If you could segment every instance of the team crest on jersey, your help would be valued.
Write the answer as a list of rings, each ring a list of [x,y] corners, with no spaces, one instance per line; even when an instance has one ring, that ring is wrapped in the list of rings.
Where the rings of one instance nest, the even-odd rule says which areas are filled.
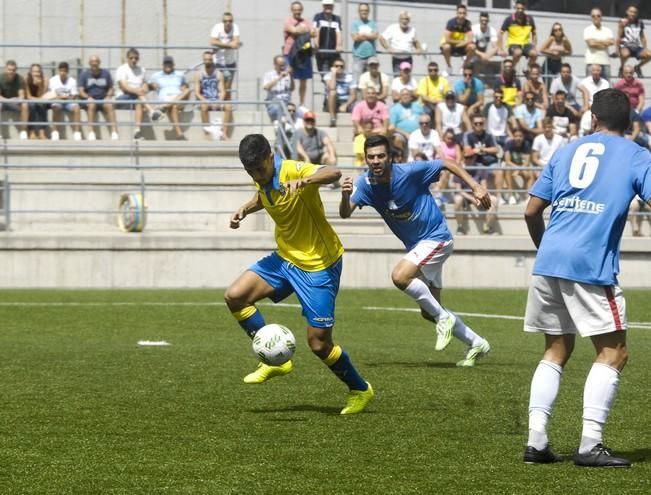
[[[304,162],[300,161],[296,161],[295,163],[296,171],[300,171],[304,165]]]

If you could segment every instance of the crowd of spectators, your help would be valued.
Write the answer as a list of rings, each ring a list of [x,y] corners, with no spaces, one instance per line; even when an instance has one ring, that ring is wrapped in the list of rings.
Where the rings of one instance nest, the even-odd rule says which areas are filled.
[[[642,68],[651,58],[642,21],[636,5],[628,5],[614,32],[603,24],[600,8],[591,9],[591,23],[582,31],[585,44],[585,78],[574,75],[566,58],[575,51],[560,22],[554,23],[548,36],[538,37],[534,18],[526,12],[525,1],[515,1],[514,10],[496,28],[487,12],[478,12],[478,22],[473,25],[467,5],[457,5],[455,16],[448,20],[438,43],[445,67],[430,59],[425,76],[413,76],[414,56],[427,54],[427,45],[411,24],[411,13],[402,10],[395,23],[382,28],[372,19],[370,3],[360,3],[348,33],[336,13],[334,0],[322,0],[321,10],[308,20],[301,1],[293,1],[283,25],[282,53],[273,58],[273,69],[264,74],[262,87],[266,94],[266,111],[278,131],[278,148],[289,154],[288,144],[295,135],[299,158],[327,164],[337,163],[336,148],[325,130],[316,127],[317,113],[306,107],[307,82],[318,76],[314,90],[323,85],[323,112],[328,114],[330,127],[336,127],[341,114],[350,114],[354,132],[353,149],[355,165],[363,165],[363,142],[372,133],[390,137],[397,160],[431,159],[443,156],[469,167],[474,177],[494,190],[494,205],[519,203],[518,191],[529,188],[556,149],[592,130],[590,108],[595,92],[613,86],[629,95],[632,123],[627,136],[645,148],[651,145],[651,108],[646,110]],[[169,137],[185,141],[182,123],[184,109],[198,107],[206,139],[229,139],[233,131],[233,83],[238,69],[236,51],[241,47],[240,32],[231,13],[226,12],[210,32],[211,49],[202,53],[202,64],[191,74],[176,69],[174,59],[166,54],[160,69],[150,74],[139,63],[140,53],[133,47],[126,52],[126,61],[112,75],[93,54],[76,81],[67,62],[59,62],[56,74],[47,79],[40,64],[33,64],[24,78],[18,73],[16,61],[8,60],[0,77],[0,103],[3,111],[17,115],[20,139],[63,139],[68,128],[73,140],[96,140],[100,132],[96,114],[103,112],[111,140],[119,139],[115,108],[133,109],[133,139],[143,138],[142,122],[146,114],[154,123],[166,117],[172,127]],[[442,177],[434,192],[440,202],[450,201],[457,209],[470,207],[465,185]],[[347,69],[343,51],[344,35],[352,38],[352,62]],[[391,55],[391,67],[381,67],[378,50]],[[617,78],[611,78],[611,57],[620,59]],[[492,210],[483,229],[488,233],[495,233]],[[82,110],[87,113],[87,131],[82,135]],[[453,69],[454,58],[460,59],[458,72]],[[292,102],[295,89],[299,89],[297,103]],[[62,126],[66,114],[70,125]],[[220,120],[214,112],[223,112]]]

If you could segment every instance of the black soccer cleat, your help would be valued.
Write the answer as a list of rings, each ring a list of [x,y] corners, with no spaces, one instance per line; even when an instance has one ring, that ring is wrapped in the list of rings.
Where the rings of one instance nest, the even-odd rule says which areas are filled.
[[[575,465],[585,467],[602,467],[625,468],[631,467],[631,463],[628,459],[613,456],[611,449],[606,448],[601,442],[591,449],[591,451],[585,454],[575,453],[573,457],[573,461]]]
[[[553,452],[549,446],[546,446],[543,450],[539,450],[531,446],[526,446],[524,453],[523,460],[525,464],[546,464],[560,462],[563,460],[563,457]]]

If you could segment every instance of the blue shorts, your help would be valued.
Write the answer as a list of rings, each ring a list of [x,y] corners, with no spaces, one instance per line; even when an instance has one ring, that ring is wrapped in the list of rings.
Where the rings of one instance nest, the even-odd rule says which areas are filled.
[[[257,274],[276,290],[271,296],[272,302],[279,302],[295,292],[302,307],[302,313],[311,327],[324,328],[332,327],[335,322],[335,300],[339,289],[342,266],[342,257],[326,269],[315,272],[307,272],[280,257],[276,252],[261,259],[248,269]]]
[[[234,79],[235,71],[237,70],[236,67],[236,63],[228,64],[220,64],[216,63],[215,65],[217,69],[218,70],[222,72],[223,72],[225,80],[230,81]]]
[[[286,61],[287,65],[292,68],[292,75],[295,80],[305,80],[312,79],[313,77],[312,61],[311,56],[307,58],[300,63],[296,62],[295,60],[293,64],[289,56],[285,56]]]

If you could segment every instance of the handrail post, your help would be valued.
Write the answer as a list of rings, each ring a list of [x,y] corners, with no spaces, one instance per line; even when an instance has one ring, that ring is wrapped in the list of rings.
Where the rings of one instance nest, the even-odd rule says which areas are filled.
[[[8,165],[8,161],[7,138],[3,136],[3,154],[4,170],[3,193],[3,197],[2,204],[5,220],[5,229],[7,232],[10,228],[11,219],[10,204],[10,191],[9,184]]]

